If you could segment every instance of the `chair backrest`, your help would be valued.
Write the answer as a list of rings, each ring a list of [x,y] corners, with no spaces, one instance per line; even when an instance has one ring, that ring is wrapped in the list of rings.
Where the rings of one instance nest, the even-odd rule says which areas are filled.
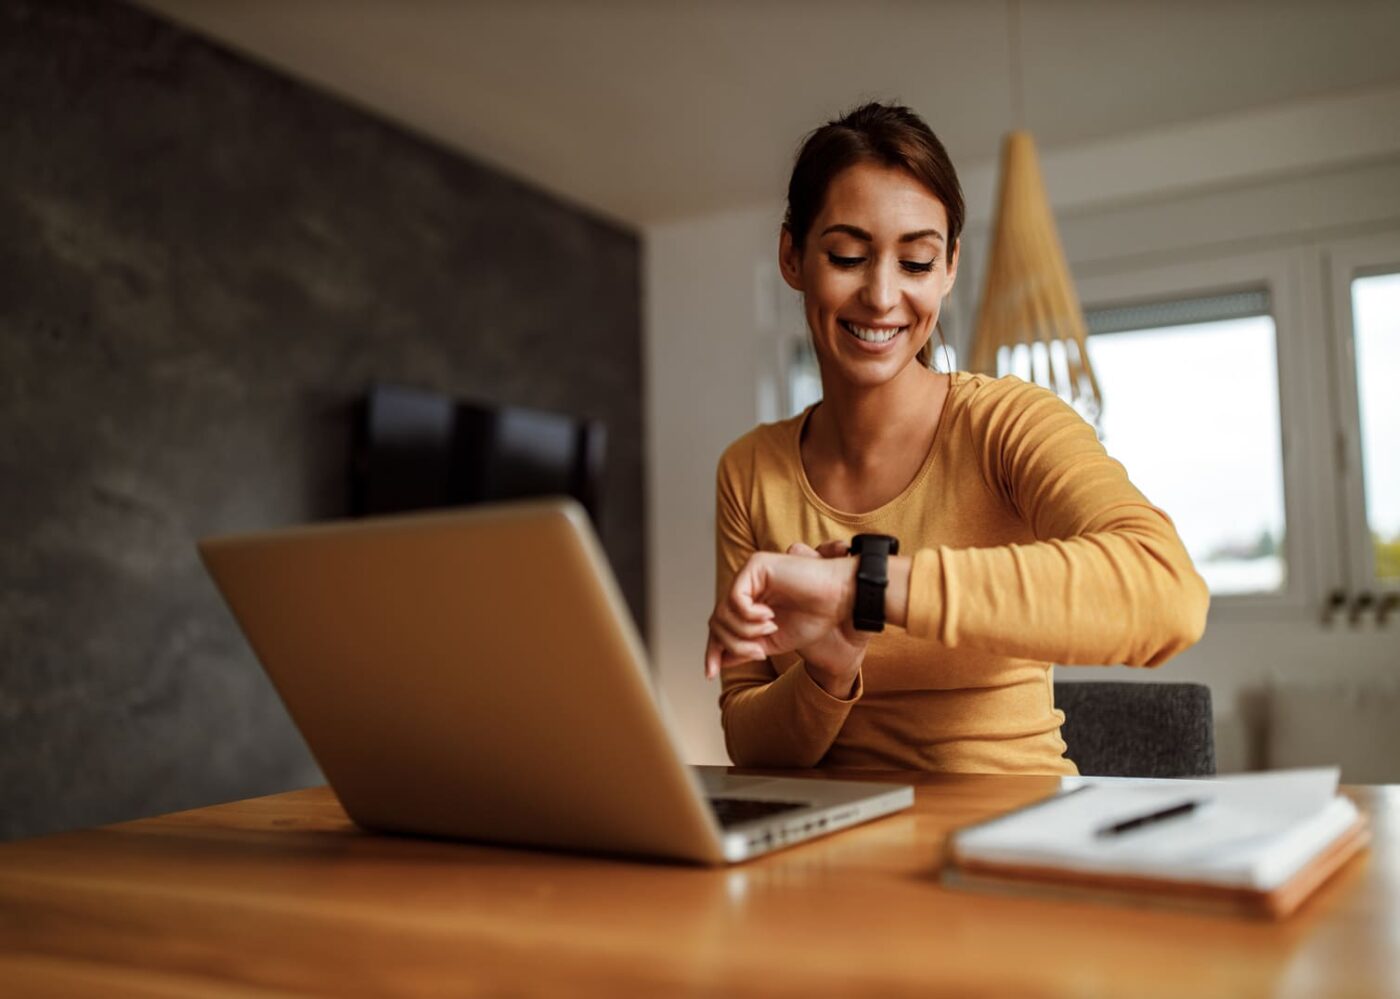
[[[1110,681],[1058,682],[1054,684],[1055,706],[1063,710],[1066,717],[1061,733],[1067,745],[1067,755],[1085,776],[1185,777],[1214,775],[1216,766],[1210,689],[1202,684]]]

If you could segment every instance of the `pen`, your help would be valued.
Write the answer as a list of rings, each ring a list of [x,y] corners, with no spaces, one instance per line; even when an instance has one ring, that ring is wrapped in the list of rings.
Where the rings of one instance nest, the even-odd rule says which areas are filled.
[[[1197,799],[1185,802],[1118,822],[1097,830],[1098,837],[1118,835],[1151,824],[1192,812],[1205,801]]]

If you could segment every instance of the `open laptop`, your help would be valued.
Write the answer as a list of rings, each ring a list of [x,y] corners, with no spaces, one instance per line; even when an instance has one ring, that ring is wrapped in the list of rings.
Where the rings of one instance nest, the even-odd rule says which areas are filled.
[[[653,698],[640,640],[582,506],[570,500],[541,500],[447,512],[356,520],[201,541],[200,554],[350,818],[366,828],[527,846],[651,856],[712,864],[739,861],[911,806],[914,792],[908,785],[730,775],[724,767],[686,767]]]

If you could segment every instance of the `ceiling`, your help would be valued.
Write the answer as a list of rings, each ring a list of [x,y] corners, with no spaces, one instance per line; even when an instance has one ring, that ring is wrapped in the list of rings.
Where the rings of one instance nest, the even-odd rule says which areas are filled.
[[[638,225],[779,199],[802,134],[864,98],[898,98],[921,113],[941,137],[961,170],[990,161],[1012,117],[1009,3],[947,0],[717,0],[682,4],[636,0],[518,0],[487,3],[440,0],[140,0],[140,4],[416,131],[617,220]],[[1400,81],[1400,4],[1392,0],[1177,0],[1027,0],[1020,4],[1019,42],[1026,122],[1044,149]]]

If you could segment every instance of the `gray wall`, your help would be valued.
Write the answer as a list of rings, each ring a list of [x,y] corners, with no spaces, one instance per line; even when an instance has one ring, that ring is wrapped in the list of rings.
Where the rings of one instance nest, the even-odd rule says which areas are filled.
[[[535,405],[604,419],[610,436],[602,537],[636,616],[644,621],[639,246],[637,236],[398,130],[130,7],[101,0],[0,0],[0,836],[12,837],[280,790],[319,780],[315,767],[197,561],[193,539],[210,534],[344,514],[350,401],[373,379],[395,380],[482,400]]]

